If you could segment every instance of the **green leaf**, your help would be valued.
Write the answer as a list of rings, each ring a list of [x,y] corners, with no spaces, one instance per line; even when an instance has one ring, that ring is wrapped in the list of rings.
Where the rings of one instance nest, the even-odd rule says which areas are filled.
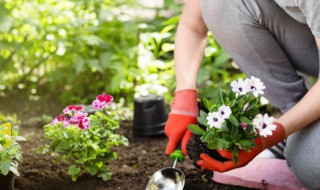
[[[236,126],[232,126],[231,129],[231,138],[234,139],[235,139],[239,132],[238,127]]]
[[[221,128],[222,130],[228,133],[230,132],[230,130],[228,126],[227,127],[226,123],[223,123],[222,127]]]
[[[229,148],[231,144],[231,143],[224,139],[218,138],[217,139],[218,145],[219,145],[224,148]]]
[[[223,148],[222,143],[221,145],[218,141],[217,146],[217,148],[220,150],[224,149]]]
[[[227,52],[223,51],[220,55],[216,57],[214,66],[216,67],[220,67],[225,64],[228,63],[231,58],[229,54]]]
[[[238,156],[239,150],[238,146],[236,146],[231,150],[232,152],[233,158],[233,162],[235,166],[238,162]]]
[[[230,115],[229,121],[235,126],[239,126],[239,122],[235,116],[234,115]]]
[[[207,117],[207,113],[205,111],[201,110],[200,111],[200,116],[205,117]]]
[[[71,165],[68,169],[68,174],[71,175],[73,181],[77,181],[76,180],[80,173],[81,169],[75,166],[76,165]]]
[[[230,138],[230,134],[228,131],[227,133],[223,133],[222,136],[222,138],[230,142],[231,140],[232,142],[231,136]]]
[[[197,83],[199,86],[210,78],[210,72],[207,68],[203,67],[201,67],[198,72]]]
[[[198,116],[200,117],[197,117],[197,119],[199,123],[200,124],[206,126],[207,126],[207,121],[206,117],[202,116]]]
[[[70,139],[68,138],[72,137],[72,134],[68,131],[64,132],[63,131],[63,135],[66,139]]]
[[[251,146],[252,145],[252,141],[248,140],[241,140],[239,141],[240,145],[245,147],[246,146]]]
[[[99,149],[99,146],[95,143],[90,143],[90,145],[95,151]]]
[[[188,128],[193,134],[202,135],[206,132],[205,131],[197,125],[191,124],[190,125],[189,123]]]
[[[107,181],[111,179],[112,173],[108,171],[107,172],[103,172],[98,175],[98,177],[100,177],[105,181]]]
[[[129,144],[129,142],[127,138],[123,136],[120,136],[119,140],[124,146],[128,146]]]
[[[88,173],[93,176],[96,175],[99,170],[100,169],[96,166],[95,166],[89,165],[91,166],[88,166],[85,168]]]
[[[213,106],[213,104],[206,98],[204,98],[203,101],[205,107],[206,107],[210,112]]]
[[[232,101],[231,100],[229,104],[231,108],[232,107],[235,105],[236,101],[234,98]]]
[[[201,138],[202,141],[205,142],[209,143],[213,141],[212,140],[214,139],[214,132],[212,131],[206,131]]]
[[[217,145],[216,141],[212,141],[214,142],[210,142],[207,144],[207,148],[212,150],[218,148]]]
[[[221,105],[222,105],[226,104],[224,102],[222,89],[220,88],[218,91],[218,99]]]
[[[55,148],[55,151],[58,152],[65,149],[69,148],[70,146],[69,142],[65,141],[60,142]]]
[[[253,124],[251,123],[253,122],[248,119],[249,118],[244,117],[240,117],[240,121],[245,123],[249,125]]]
[[[10,171],[17,176],[21,176],[20,175],[18,171],[17,168],[16,168],[12,166],[10,166]]]
[[[234,155],[233,156],[233,162],[235,166],[238,162],[239,161],[238,156]]]
[[[174,44],[168,43],[163,43],[162,46],[161,45],[163,51],[165,52],[169,52],[174,50]]]
[[[7,175],[10,170],[11,162],[11,160],[5,160],[1,162],[0,165],[0,170],[3,175]]]

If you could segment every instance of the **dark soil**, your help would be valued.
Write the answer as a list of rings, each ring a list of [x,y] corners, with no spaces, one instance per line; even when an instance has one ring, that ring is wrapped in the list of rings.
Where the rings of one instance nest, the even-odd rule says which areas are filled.
[[[200,154],[203,153],[204,153],[217,160],[223,162],[229,160],[224,158],[215,150],[211,150],[207,148],[207,144],[201,141],[200,136],[198,135],[192,135],[187,145],[187,149],[188,155],[190,159],[194,163],[195,167],[199,167],[196,163],[200,158]]]
[[[113,178],[109,181],[105,182],[99,178],[88,175],[81,175],[76,182],[73,182],[66,172],[68,166],[64,164],[54,164],[50,155],[39,155],[35,153],[35,149],[46,142],[43,135],[42,127],[21,126],[20,131],[21,135],[27,138],[27,142],[22,143],[24,162],[20,164],[19,169],[21,176],[15,178],[15,189],[18,190],[79,190],[115,190],[119,189],[128,190],[144,190],[147,183],[153,173],[162,168],[167,167],[171,167],[173,163],[164,153],[165,147],[167,140],[166,136],[148,137],[136,137],[132,136],[131,123],[124,123],[119,133],[125,135],[129,140],[131,144],[127,147],[117,147],[113,149],[119,154],[118,160],[112,161],[109,166],[113,173]],[[212,176],[212,172],[196,169],[190,160],[186,159],[183,163],[178,163],[177,168],[181,169],[186,174],[186,179],[185,190],[204,190],[223,189],[221,190],[247,189],[247,188],[224,185],[215,183],[211,180]]]

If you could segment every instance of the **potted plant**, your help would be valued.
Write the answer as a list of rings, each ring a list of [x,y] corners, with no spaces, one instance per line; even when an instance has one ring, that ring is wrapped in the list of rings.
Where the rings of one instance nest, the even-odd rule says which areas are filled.
[[[222,150],[223,148],[232,152],[234,164],[238,163],[238,152],[242,149],[246,151],[250,151],[250,148],[255,147],[254,139],[260,135],[264,136],[271,135],[276,126],[273,125],[274,117],[269,117],[266,113],[263,117],[259,112],[259,101],[265,87],[261,80],[255,77],[244,79],[240,78],[227,84],[227,89],[218,89],[218,101],[210,101],[204,98],[203,103],[205,108],[200,111],[200,116],[197,118],[199,123],[198,125],[189,125],[188,128],[193,134],[187,146],[187,151],[189,156],[195,163],[200,159],[199,157],[201,153],[205,153],[222,162],[227,160],[219,155],[216,149]],[[262,121],[264,125],[260,125]]]
[[[44,126],[45,135],[51,142],[43,147],[42,148],[43,152],[50,152],[53,157],[58,161],[64,161],[69,165],[68,172],[74,182],[82,173],[88,173],[93,176],[97,176],[101,178],[105,181],[111,179],[111,172],[108,166],[109,162],[117,158],[117,153],[111,150],[112,146],[128,145],[128,140],[123,136],[115,133],[115,130],[119,128],[119,122],[122,118],[122,114],[120,110],[116,110],[112,105],[113,98],[111,95],[101,94],[93,101],[93,105],[98,111],[90,115],[84,112],[82,106],[72,105],[65,108],[62,115],[56,117],[51,123]]]
[[[11,127],[11,123],[6,123],[1,125],[0,126],[0,179],[1,189],[6,190],[10,190],[14,189],[14,175],[19,176],[18,167],[18,162],[22,162],[23,158],[21,148],[18,142],[19,141],[25,141],[24,137],[18,136],[18,130],[16,126],[12,128]]]

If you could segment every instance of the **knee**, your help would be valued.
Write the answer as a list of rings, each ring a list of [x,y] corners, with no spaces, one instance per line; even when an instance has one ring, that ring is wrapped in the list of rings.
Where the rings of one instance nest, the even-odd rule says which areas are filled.
[[[308,189],[320,190],[320,170],[319,153],[316,147],[312,147],[312,143],[309,142],[308,146],[306,146],[305,142],[299,138],[300,133],[293,136],[288,139],[287,144],[285,151],[285,156],[289,167],[293,172],[301,184]],[[318,146],[317,144],[313,144],[314,145]]]
[[[319,182],[320,176],[320,167],[317,165],[315,165],[305,160],[301,160],[297,161],[296,159],[288,159],[287,162],[291,170],[295,175],[298,180],[305,188],[315,190],[320,190],[320,180]]]

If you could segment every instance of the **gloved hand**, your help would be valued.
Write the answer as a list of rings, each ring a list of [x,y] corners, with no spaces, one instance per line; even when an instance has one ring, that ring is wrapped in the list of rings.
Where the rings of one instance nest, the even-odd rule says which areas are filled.
[[[197,102],[197,94],[196,90],[190,89],[175,91],[174,99],[171,107],[171,111],[165,127],[165,133],[169,140],[166,149],[165,153],[168,155],[172,153],[176,149],[177,145],[181,142],[181,149],[184,155],[187,155],[186,146],[192,134],[187,127],[190,124],[198,124],[197,119],[199,112]]]
[[[281,123],[274,122],[273,124],[277,126],[272,135],[266,137],[260,136],[255,139],[255,142],[257,146],[257,148],[251,148],[249,153],[248,151],[242,150],[239,151],[238,158],[239,159],[236,165],[235,166],[232,159],[232,155],[231,151],[221,150],[217,149],[221,156],[226,158],[230,160],[225,162],[220,162],[211,157],[206,154],[201,154],[200,157],[201,158],[197,163],[201,168],[213,171],[222,172],[228,171],[236,168],[244,166],[250,162],[251,160],[265,149],[275,145],[280,142],[284,140],[285,136],[285,133],[284,128]]]

